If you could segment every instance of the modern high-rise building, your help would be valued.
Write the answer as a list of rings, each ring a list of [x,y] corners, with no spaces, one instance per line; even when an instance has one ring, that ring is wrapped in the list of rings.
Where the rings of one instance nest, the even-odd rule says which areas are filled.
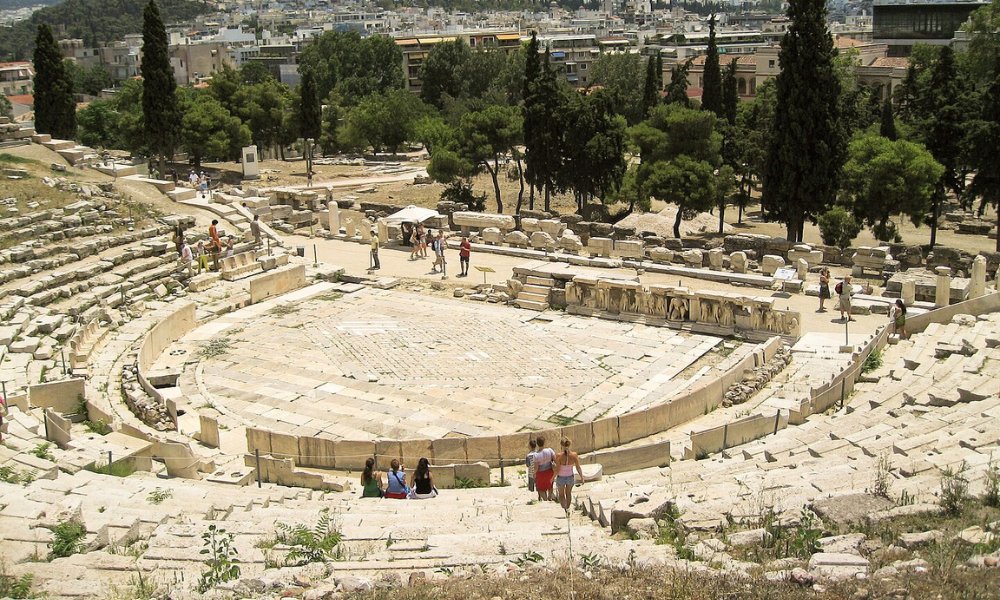
[[[950,43],[961,26],[966,22],[973,11],[990,3],[984,0],[873,0],[873,42],[887,44],[889,48],[889,56],[908,56],[915,44],[945,45]]]

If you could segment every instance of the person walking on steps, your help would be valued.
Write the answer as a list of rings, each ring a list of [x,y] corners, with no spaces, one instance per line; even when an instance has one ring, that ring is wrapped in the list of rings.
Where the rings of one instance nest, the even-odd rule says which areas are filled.
[[[577,453],[570,450],[571,442],[568,438],[562,438],[561,443],[561,453],[557,455],[556,460],[557,469],[556,474],[556,482],[559,501],[564,510],[568,514],[572,499],[572,488],[583,483],[583,474],[581,464]],[[577,483],[574,473],[574,468],[581,478]]]

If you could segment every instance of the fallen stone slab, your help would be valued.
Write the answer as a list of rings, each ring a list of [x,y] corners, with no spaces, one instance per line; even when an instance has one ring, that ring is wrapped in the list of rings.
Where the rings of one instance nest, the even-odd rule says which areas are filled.
[[[919,503],[910,505],[895,507],[884,510],[872,511],[872,513],[866,516],[866,520],[871,524],[883,521],[902,517],[929,514],[939,514],[943,509],[939,504]]]
[[[899,545],[907,549],[913,549],[928,545],[941,539],[943,533],[938,530],[931,530],[922,532],[906,533],[900,535],[898,541]]]
[[[863,493],[854,493],[819,499],[813,502],[810,508],[824,520],[843,525],[862,522],[872,514],[889,510],[893,505],[893,501]]]
[[[808,571],[816,576],[832,580],[841,580],[854,579],[868,574],[869,561],[859,555],[847,553],[835,553],[822,552],[812,555],[809,561]]]

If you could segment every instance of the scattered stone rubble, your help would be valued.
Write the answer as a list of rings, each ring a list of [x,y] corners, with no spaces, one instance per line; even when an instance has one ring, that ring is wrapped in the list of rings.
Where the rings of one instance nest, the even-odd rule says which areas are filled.
[[[792,361],[792,351],[787,345],[783,345],[775,354],[773,358],[763,365],[746,371],[743,378],[729,388],[724,395],[723,406],[727,407],[744,403],[767,384]]]

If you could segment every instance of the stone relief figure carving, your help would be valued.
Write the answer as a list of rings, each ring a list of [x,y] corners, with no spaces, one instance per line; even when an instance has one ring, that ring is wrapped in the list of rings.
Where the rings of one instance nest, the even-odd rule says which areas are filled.
[[[700,303],[701,313],[699,321],[711,324],[719,324],[719,305],[717,301],[701,298]]]
[[[580,287],[575,284],[574,282],[570,281],[565,286],[566,301],[568,306],[577,305],[582,305],[582,300],[580,296]]]
[[[610,290],[607,286],[607,284],[603,284],[599,281],[596,287],[596,293],[595,308],[602,310],[607,310],[610,305]]]
[[[798,318],[793,313],[783,313],[782,326],[782,333],[786,335],[794,335],[799,326]]]
[[[580,288],[581,305],[587,308],[593,309],[597,307],[596,287],[587,283],[583,284],[578,284]]]
[[[670,298],[668,319],[672,321],[683,321],[687,319],[688,313],[688,304],[686,299],[676,297]]]
[[[720,301],[718,312],[718,322],[720,325],[728,327],[734,325],[735,322],[734,309],[736,305],[727,301]]]
[[[758,306],[753,306],[749,308],[750,316],[750,330],[760,330],[762,325],[762,316],[763,309]]]
[[[650,303],[651,301],[650,313],[661,318],[666,318],[666,302],[667,298],[664,294],[650,292]]]
[[[767,331],[780,333],[782,328],[782,323],[777,313],[772,310],[767,310],[764,315],[764,327]]]
[[[646,315],[651,315],[651,307],[652,295],[647,289],[639,289],[634,291],[634,311],[639,314]]]

